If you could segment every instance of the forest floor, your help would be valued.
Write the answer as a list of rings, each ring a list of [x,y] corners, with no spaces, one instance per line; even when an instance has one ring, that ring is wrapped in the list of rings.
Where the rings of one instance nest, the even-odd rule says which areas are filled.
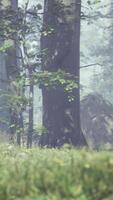
[[[113,152],[104,151],[100,152],[63,148],[59,150],[55,149],[46,149],[35,148],[31,149],[21,148],[20,149],[11,145],[0,145],[0,200],[113,200]]]

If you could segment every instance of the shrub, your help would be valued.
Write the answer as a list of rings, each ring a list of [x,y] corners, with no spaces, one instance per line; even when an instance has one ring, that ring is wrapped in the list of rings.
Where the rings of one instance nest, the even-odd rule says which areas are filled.
[[[33,149],[29,150],[25,149],[19,149],[12,146],[0,146],[0,200],[113,200],[113,185],[112,187],[113,180],[113,152],[89,152],[84,150],[78,151],[80,150],[70,149],[64,148],[60,150],[50,149]]]

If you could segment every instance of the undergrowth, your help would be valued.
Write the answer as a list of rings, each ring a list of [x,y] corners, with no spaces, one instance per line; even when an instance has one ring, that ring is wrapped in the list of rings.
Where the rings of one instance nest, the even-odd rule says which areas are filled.
[[[113,152],[97,152],[91,151],[70,149],[64,148],[60,150],[54,149],[42,149],[38,148],[30,149],[20,149],[10,145],[1,145],[0,148],[0,200],[113,200]]]

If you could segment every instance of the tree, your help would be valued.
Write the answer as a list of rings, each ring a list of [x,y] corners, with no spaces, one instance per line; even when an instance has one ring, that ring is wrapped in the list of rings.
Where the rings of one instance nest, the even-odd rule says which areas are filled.
[[[0,65],[1,77],[1,78],[3,78],[2,82],[4,83],[1,85],[0,83],[1,95],[2,93],[0,100],[2,103],[2,95],[4,100],[2,104],[3,104],[3,108],[5,111],[5,115],[8,116],[4,121],[5,127],[9,127],[9,118],[12,118],[12,114],[10,113],[11,115],[9,115],[9,110],[12,112],[8,105],[5,97],[6,94],[5,93],[8,92],[10,81],[15,78],[18,73],[17,66],[17,62],[16,55],[17,53],[16,48],[16,44],[14,39],[13,38],[13,37],[8,37],[8,35],[11,29],[9,27],[9,24],[14,23],[16,19],[15,17],[16,15],[11,19],[11,14],[13,11],[16,12],[17,8],[18,1],[11,0],[13,1],[7,0],[8,1],[1,0],[0,3],[0,15],[1,19],[0,24],[0,36],[1,48],[0,52],[1,58],[1,62],[4,63]],[[12,34],[14,34],[14,38],[15,38],[15,33]],[[11,132],[13,132],[12,129],[11,127]],[[13,119],[10,120],[11,122]],[[9,32],[8,29],[8,27],[9,28]],[[3,75],[2,73],[3,70]],[[2,86],[2,85],[3,85],[3,89]],[[6,11],[7,9],[7,13]],[[6,33],[7,31],[7,35]],[[4,78],[5,76],[5,80]],[[3,94],[4,93],[4,96]]]
[[[11,6],[10,4],[6,7],[1,9],[2,14],[0,28],[3,41],[10,41],[9,47],[5,48],[0,48],[7,53],[6,62],[8,78],[9,82],[12,87],[10,89],[10,94],[4,95],[10,98],[10,119],[11,117],[10,124],[10,129],[13,134],[17,133],[17,144],[21,144],[21,134],[23,127],[23,110],[27,106],[29,107],[28,116],[27,114],[28,120],[28,126],[27,143],[27,147],[32,147],[33,124],[34,126],[33,119],[33,107],[34,99],[33,101],[34,93],[33,95],[34,90],[34,86],[33,75],[39,69],[40,65],[40,59],[37,58],[39,53],[39,42],[38,44],[39,36],[39,32],[41,24],[41,19],[38,13],[42,8],[40,4],[33,6],[29,7],[29,0],[25,4],[25,8],[17,8],[17,1],[12,2]],[[7,20],[7,25],[5,24]]]
[[[113,71],[112,73],[113,63],[113,55],[112,57],[113,52],[113,48],[112,44],[113,38],[113,32],[112,28],[113,22],[112,24],[113,10],[113,2],[109,0],[109,4],[106,0],[104,3],[100,2],[100,4],[101,9],[97,10],[97,8],[95,8],[95,12],[98,11],[96,26],[98,28],[99,26],[99,29],[98,36],[95,37],[96,39],[95,43],[94,41],[95,46],[95,48],[93,44],[93,49],[89,48],[91,53],[91,57],[92,59],[95,55],[96,62],[99,62],[101,65],[101,70],[94,70],[94,73],[93,78],[90,83],[91,89],[101,94],[104,98],[108,100],[112,103],[113,97],[112,89],[113,87],[112,81],[113,77]],[[103,9],[101,6],[101,5],[103,5]],[[99,37],[99,33],[100,31],[100,35]]]
[[[43,124],[47,130],[47,134],[42,136],[40,142],[42,145],[46,145],[54,147],[64,145],[62,144],[67,143],[79,146],[85,145],[86,143],[85,139],[81,131],[80,124],[80,105],[79,82],[79,65],[80,52],[79,54],[80,48],[80,22],[81,4],[81,0],[67,0],[69,1],[63,0],[64,1],[58,0],[45,0],[44,16],[43,21],[43,27],[41,45],[42,51],[46,50],[46,56],[42,56],[42,65],[43,70],[46,70],[50,72],[57,72],[59,69],[64,71],[64,73],[69,73],[74,76],[78,85],[78,88],[74,88],[72,92],[73,93],[73,97],[72,101],[69,101],[68,95],[64,89],[59,85],[55,88],[50,88],[44,87],[42,88],[43,100]]]

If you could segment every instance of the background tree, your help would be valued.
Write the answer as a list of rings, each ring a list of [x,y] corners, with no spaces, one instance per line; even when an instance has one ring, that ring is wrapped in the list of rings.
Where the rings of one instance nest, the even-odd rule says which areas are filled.
[[[10,24],[15,24],[16,16],[15,14],[13,18],[11,18],[11,16],[12,12],[16,12],[17,8],[18,1],[12,1],[8,0],[6,1],[2,0],[0,6],[0,13],[1,17],[0,28],[1,48],[0,55],[1,53],[1,61],[3,64],[4,65],[0,65],[1,76],[3,84],[2,84],[0,85],[1,87],[1,97],[0,102],[1,100],[3,107],[3,108],[5,111],[5,115],[8,116],[4,121],[4,126],[9,128],[9,124],[8,123],[10,116],[12,117],[11,108],[9,113],[9,107],[6,100],[5,95],[3,95],[3,93],[9,90],[10,81],[15,79],[16,75],[18,74],[16,54],[17,54],[16,47],[15,39],[14,39],[16,35],[14,31],[12,35],[11,36],[10,31],[11,31]],[[2,102],[2,97],[5,101]],[[1,117],[3,117],[4,114],[3,113]],[[11,132],[13,132],[12,129],[11,127]],[[4,85],[3,89],[2,87],[2,85]],[[7,16],[6,13],[6,9],[7,11]],[[10,34],[10,38],[9,36]],[[13,34],[13,38],[12,36]],[[4,78],[5,76],[5,80]],[[12,122],[12,119],[11,120]]]
[[[107,10],[106,13],[107,13],[104,17],[104,21],[108,22],[103,26],[102,24],[101,28],[105,34],[104,35],[102,38],[103,43],[98,45],[94,52],[95,53],[96,51],[96,55],[99,55],[101,59],[101,63],[102,67],[101,72],[96,74],[95,76],[95,73],[92,82],[93,89],[99,93],[103,95],[104,98],[112,102],[113,102],[113,94],[112,90],[113,84],[112,85],[113,73],[113,56],[112,58],[113,51],[113,47],[112,43],[113,39],[113,24],[112,20],[113,14],[113,2],[111,1],[108,2],[111,3],[107,6]],[[97,84],[95,88],[94,82],[97,82],[97,80],[99,80]]]
[[[13,136],[17,131],[17,143],[20,145],[22,130],[23,132],[23,110],[25,113],[26,105],[29,109],[28,114],[28,118],[24,118],[25,122],[28,121],[28,130],[27,145],[29,148],[32,144],[33,124],[33,93],[34,87],[32,75],[39,68],[40,62],[37,57],[39,53],[39,45],[38,41],[39,39],[40,27],[41,21],[38,12],[41,8],[41,4],[38,4],[29,8],[29,0],[23,8],[17,7],[17,0],[6,6],[1,7],[1,13],[2,11],[1,20],[1,25],[0,27],[1,31],[1,35],[3,42],[3,47],[0,49],[5,52],[6,56],[5,58],[7,71],[7,78],[10,86],[9,89],[9,94],[5,94],[8,100],[10,111],[10,131]],[[4,42],[9,42],[9,46],[4,47]],[[7,21],[7,26],[5,25]],[[35,46],[34,44],[35,41]]]

